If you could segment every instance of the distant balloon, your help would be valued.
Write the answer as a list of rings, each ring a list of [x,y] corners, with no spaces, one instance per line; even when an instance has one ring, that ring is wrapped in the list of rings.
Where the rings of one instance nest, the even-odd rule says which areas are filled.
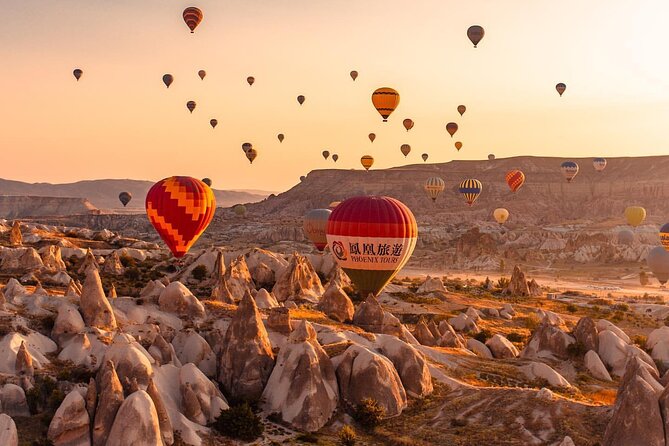
[[[334,154],[333,153],[332,158],[335,163],[337,162],[339,157],[338,154]]]
[[[662,246],[668,251],[669,251],[669,223],[665,223],[660,229],[659,233]]]
[[[247,158],[250,162],[252,164],[254,160],[255,160],[257,156],[257,150],[252,148],[246,151],[246,156]]]
[[[83,74],[83,70],[82,70],[78,68],[73,70],[73,74],[76,80],[79,81],[79,80]]]
[[[242,144],[242,148],[245,154],[248,150],[249,150],[253,148],[252,144],[247,142]]]
[[[411,146],[408,144],[402,144],[400,148],[402,154],[406,157],[408,156],[408,155],[411,151]]]
[[[593,161],[593,165],[596,171],[600,172],[604,170],[606,168],[607,164],[607,160],[604,158],[595,158]]]
[[[194,178],[176,176],[161,180],[152,186],[146,197],[146,210],[148,218],[158,233],[167,245],[175,257],[179,258],[184,256],[205,230],[213,218],[216,207],[216,202],[213,191],[201,181]]]
[[[463,146],[462,142],[458,141],[456,142],[455,143],[455,148],[459,151]]]
[[[638,206],[630,206],[625,209],[624,214],[628,224],[633,227],[637,227],[642,224],[646,217],[646,212],[645,208]]]
[[[438,197],[445,189],[445,183],[443,179],[439,177],[432,177],[427,179],[424,185],[424,189],[427,194],[429,198],[431,198],[434,203]]]
[[[414,127],[414,123],[412,119],[408,119],[408,118],[403,120],[403,125],[407,131],[407,132],[413,128]]]
[[[635,237],[634,232],[628,229],[622,229],[618,234],[618,243],[623,245],[627,245],[629,246],[633,244],[634,242]]]
[[[424,162],[426,162],[429,157],[429,154],[425,153],[424,152],[421,156]]]
[[[566,161],[561,164],[561,171],[564,177],[566,178],[567,182],[571,182],[574,177],[578,174],[579,168],[578,164],[572,161]]]
[[[469,39],[473,44],[476,49],[478,44],[482,40],[485,34],[484,28],[478,25],[474,25],[469,27],[467,31],[467,35]]]
[[[458,113],[462,116],[465,112],[466,111],[466,107],[463,105],[459,105],[457,108]]]
[[[416,221],[410,209],[401,202],[393,198],[378,196],[362,196],[350,198],[338,205],[329,217],[327,229],[327,242],[338,264],[356,285],[362,296],[377,295],[394,277],[410,259],[416,244],[418,231]]]
[[[350,76],[354,82],[356,80],[358,76],[358,72],[354,70],[350,72]]]
[[[457,123],[451,122],[449,122],[446,126],[446,128],[451,137],[457,132],[458,128],[458,127]]]
[[[131,193],[127,192],[124,191],[119,194],[119,199],[121,203],[122,203],[124,207],[131,201],[132,197]]]
[[[323,158],[327,160],[330,154],[330,152],[326,150],[322,152],[322,154]]]
[[[482,191],[482,184],[479,180],[475,179],[466,179],[460,183],[459,188],[459,192],[465,197],[466,203],[470,206],[474,205],[473,204],[480,195]]]
[[[256,79],[252,76],[248,76],[250,77],[247,77],[247,82],[251,87],[254,84],[255,80]]]
[[[506,181],[508,185],[512,192],[515,192],[523,186],[525,181],[525,176],[523,172],[519,170],[515,169],[510,171],[506,175]]]
[[[300,94],[297,98],[298,103],[301,105],[305,102],[305,96],[301,95]]]
[[[330,209],[314,209],[306,213],[303,220],[303,230],[307,236],[319,251],[323,251],[327,245],[327,238],[326,234],[328,225],[328,220],[332,212]]]
[[[663,287],[669,279],[669,252],[662,246],[657,246],[648,253],[646,261],[648,266],[654,275]]]
[[[164,84],[165,84],[168,89],[173,82],[174,78],[171,74],[164,74],[162,78]]]
[[[387,87],[383,87],[374,91],[372,95],[372,102],[377,111],[382,116],[383,122],[387,122],[388,118],[398,106],[400,101],[400,95],[396,90]]]
[[[501,225],[502,225],[508,220],[509,216],[509,212],[507,209],[503,208],[498,208],[493,211],[493,216],[496,221]]]
[[[205,184],[210,187],[212,186],[212,180],[210,178],[206,177],[201,180],[204,184]]]
[[[281,133],[277,135],[277,137],[280,143],[282,143],[285,137],[284,134]]]
[[[558,83],[555,87],[560,96],[562,96],[566,89],[566,85],[563,83]]]
[[[188,101],[186,105],[188,110],[192,113],[196,107],[196,102],[194,101]]]
[[[374,158],[369,155],[365,155],[361,157],[361,163],[363,167],[367,170],[369,170],[372,166],[374,162]]]
[[[495,160],[495,155],[493,154],[489,154],[488,156],[488,160],[493,161],[491,160]]]
[[[204,78],[205,78],[207,74],[205,70],[199,70],[198,72],[198,76],[202,79],[200,80],[204,80]]]
[[[332,201],[328,206],[328,207],[330,210],[334,210],[340,203],[341,205],[341,201]]]
[[[370,133],[368,136],[368,137],[372,143],[373,143],[376,138],[376,134],[374,133]]]
[[[237,215],[242,217],[246,215],[247,211],[247,209],[244,205],[240,204],[236,204],[238,205],[233,206],[233,212]]]
[[[215,128],[216,127],[218,123],[217,119],[211,119],[210,122],[210,126],[211,124],[212,128]]]
[[[203,14],[201,10],[195,7],[187,7],[183,12],[183,17],[184,21],[192,33],[194,33],[194,31],[201,22],[203,18]]]

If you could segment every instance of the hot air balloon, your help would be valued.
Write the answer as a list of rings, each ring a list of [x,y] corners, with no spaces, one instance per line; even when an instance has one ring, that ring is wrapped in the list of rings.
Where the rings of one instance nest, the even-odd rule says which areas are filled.
[[[424,184],[424,189],[427,194],[429,198],[431,198],[433,202],[436,202],[437,197],[445,190],[445,183],[443,179],[439,177],[432,177],[428,178]]]
[[[412,119],[408,119],[408,118],[403,120],[403,125],[407,131],[407,132],[413,128],[414,127],[414,123]]]
[[[455,143],[455,148],[459,151],[463,146],[462,142],[458,141],[456,142]]]
[[[328,205],[328,209],[330,210],[334,210],[340,203],[341,205],[341,201],[333,201]]]
[[[323,251],[327,245],[327,238],[326,233],[328,225],[328,220],[332,212],[330,209],[314,209],[306,213],[303,220],[303,228],[306,235],[319,251]]]
[[[407,157],[411,150],[411,148],[409,144],[402,144],[400,148],[402,154],[406,157]]]
[[[277,135],[277,137],[280,143],[282,143],[285,137],[283,133],[282,135],[281,133]]]
[[[628,229],[622,229],[618,234],[618,243],[623,245],[627,245],[629,246],[633,244],[634,242],[635,237],[634,232]]]
[[[512,192],[515,192],[522,187],[525,181],[525,177],[524,173],[519,170],[515,169],[510,171],[506,174],[506,181]]]
[[[425,153],[424,152],[421,156],[424,162],[426,162],[429,157],[429,154]]]
[[[415,218],[409,208],[396,199],[380,196],[362,196],[350,198],[338,205],[332,213],[328,221],[327,240],[336,261],[356,285],[362,296],[376,295],[386,286],[408,261],[415,247],[417,238],[417,226]]]
[[[162,78],[164,84],[165,84],[168,89],[173,82],[174,78],[171,74],[164,74]]]
[[[194,178],[182,176],[174,176],[160,181],[153,185],[146,197],[146,210],[149,220],[175,257],[179,258],[185,255],[198,238],[205,230],[213,218],[216,206],[216,202],[213,191],[201,181]]]
[[[252,76],[248,76],[250,77],[247,77],[247,82],[251,87],[254,84],[255,80],[256,79]]]
[[[604,158],[595,158],[593,161],[593,165],[596,171],[600,172],[604,170],[605,169],[607,164],[607,160]]]
[[[669,223],[665,223],[660,229],[659,233],[662,246],[668,251],[669,251]]]
[[[627,221],[629,225],[635,228],[639,226],[645,220],[646,216],[646,211],[643,207],[637,206],[630,206],[625,209],[624,214]]]
[[[467,35],[469,39],[473,44],[476,49],[478,44],[481,41],[485,34],[484,28],[478,25],[474,25],[469,27],[467,31]]]
[[[368,136],[368,137],[372,143],[373,143],[376,138],[376,137],[375,133],[370,133]]]
[[[73,70],[73,74],[76,80],[79,81],[79,80],[83,74],[83,70],[82,70],[78,68]]]
[[[305,96],[301,95],[300,94],[297,98],[298,103],[301,105],[305,102]]]
[[[400,95],[396,90],[387,87],[383,87],[374,91],[372,95],[372,103],[383,119],[383,122],[387,122],[388,118],[397,107],[400,101]]]
[[[458,128],[458,127],[457,123],[451,122],[449,122],[446,126],[446,128],[451,137],[457,132]]]
[[[198,75],[203,81],[206,76],[206,74],[207,74],[205,70],[199,70],[198,73]]]
[[[507,209],[503,208],[498,208],[493,211],[493,216],[496,221],[501,225],[502,225],[508,220],[509,216],[509,212]]]
[[[495,160],[495,155],[493,154],[489,154],[488,156],[488,160],[493,161],[491,160]]]
[[[252,164],[254,160],[255,160],[257,156],[257,150],[252,148],[246,151],[246,156],[247,158],[250,162]]]
[[[334,154],[333,153],[332,158],[335,163],[337,162],[339,157],[338,158],[338,154]]]
[[[201,22],[203,18],[203,14],[201,10],[195,7],[187,7],[183,12],[183,17],[184,21],[192,33],[194,33],[194,31]]]
[[[212,128],[215,128],[216,127],[218,123],[217,119],[211,119],[210,122],[210,126],[211,124]]]
[[[466,107],[463,105],[459,105],[457,108],[458,113],[462,116],[465,112],[466,111]]]
[[[368,171],[372,166],[374,162],[374,158],[369,155],[365,155],[361,157],[361,163],[364,168]]]
[[[354,82],[356,80],[358,76],[358,72],[354,70],[350,72],[350,76]]]
[[[482,184],[479,180],[475,179],[466,179],[460,183],[459,188],[459,192],[465,197],[466,203],[471,207],[481,193],[482,189]]]
[[[322,153],[323,158],[327,160],[330,154],[330,152],[326,150],[325,149]]]
[[[131,201],[132,197],[131,193],[124,191],[119,194],[119,200],[123,205],[125,207]]]
[[[249,150],[253,148],[252,144],[247,142],[246,142],[242,144],[242,148],[245,154],[248,150]]]
[[[233,206],[233,212],[237,215],[241,217],[245,216],[247,211],[246,207],[245,206],[241,204],[236,204],[238,205]]]
[[[578,164],[572,161],[566,161],[561,164],[561,171],[564,177],[566,178],[567,182],[571,182],[574,177],[578,174],[579,168]]]
[[[194,101],[188,101],[186,105],[188,110],[192,113],[196,107],[196,102]]]
[[[648,253],[646,261],[648,266],[654,275],[663,287],[669,279],[669,252],[661,246],[657,246]]]
[[[210,178],[206,177],[201,180],[204,184],[205,184],[210,187],[212,186],[212,180]]]
[[[560,96],[562,96],[566,89],[566,85],[563,83],[558,83],[555,87]]]

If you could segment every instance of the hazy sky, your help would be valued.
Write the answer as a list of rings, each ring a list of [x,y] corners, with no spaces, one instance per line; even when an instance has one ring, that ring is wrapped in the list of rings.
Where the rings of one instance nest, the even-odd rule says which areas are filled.
[[[360,155],[371,154],[378,168],[421,162],[420,153],[428,152],[431,162],[484,158],[491,152],[500,157],[519,155],[600,156],[654,155],[667,153],[669,112],[668,3],[662,0],[487,0],[197,0],[192,2],[165,0],[19,0],[3,4],[5,19],[0,30],[0,81],[4,106],[0,110],[0,177],[29,181],[61,182],[95,178],[158,179],[175,174],[212,177],[215,187],[283,190],[297,182],[300,175],[319,168],[360,168]],[[379,86],[390,86],[401,92],[401,105],[385,124],[371,105],[371,92]],[[195,34],[190,34],[180,15],[183,8],[198,5],[206,16]],[[484,25],[487,35],[476,50],[465,36],[470,24]],[[260,153],[252,166],[246,161],[240,143],[251,141]],[[461,128],[452,140],[444,129],[447,121],[457,121]],[[337,165],[320,157],[324,148],[341,156]],[[160,80],[164,73],[172,73],[176,80],[168,91]],[[414,149],[406,161],[398,149],[405,142]],[[401,121],[410,116],[416,127],[406,134]],[[553,88],[558,81],[568,84],[562,99]],[[197,108],[191,116],[184,105],[190,99],[197,101]],[[85,72],[77,84],[71,73],[78,66]],[[458,104],[466,104],[468,111],[461,119],[456,110]],[[465,144],[459,154],[452,145],[457,139]],[[361,74],[355,83],[347,74],[354,69]],[[209,72],[204,82],[196,74],[200,68]],[[250,74],[257,78],[253,88],[245,83]],[[302,108],[296,102],[299,93],[307,97]],[[367,138],[368,132],[378,133],[374,145]],[[208,124],[212,117],[220,122],[214,131]],[[280,131],[286,135],[283,145],[275,138]]]

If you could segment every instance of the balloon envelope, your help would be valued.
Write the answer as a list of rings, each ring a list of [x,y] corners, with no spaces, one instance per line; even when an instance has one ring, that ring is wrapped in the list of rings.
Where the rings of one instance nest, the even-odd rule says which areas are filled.
[[[210,187],[212,186],[212,180],[209,178],[206,177],[201,180],[204,184],[205,184]]]
[[[339,157],[338,154],[333,154],[332,157],[333,161],[336,162],[337,162]]]
[[[648,266],[660,283],[663,285],[669,280],[669,252],[661,246],[657,246],[649,252],[646,261]]]
[[[495,160],[495,155],[493,154],[489,154],[488,156],[488,160],[493,161],[491,160]]]
[[[301,105],[305,102],[305,96],[301,95],[300,94],[297,98],[298,103]]]
[[[645,208],[638,206],[630,206],[625,209],[624,213],[627,221],[629,225],[633,227],[637,227],[645,220],[646,216],[646,212]]]
[[[555,87],[560,96],[562,96],[566,89],[566,85],[563,83],[558,83]]]
[[[635,237],[634,232],[628,229],[622,229],[618,234],[618,243],[624,245],[632,245],[634,242]]]
[[[593,167],[594,167],[596,171],[600,172],[604,170],[605,169],[607,164],[607,160],[604,158],[594,158],[593,163]]]
[[[373,143],[376,138],[376,137],[375,133],[370,133],[368,136],[371,142]]]
[[[168,89],[172,83],[174,79],[172,75],[170,74],[164,74],[162,78],[163,82],[166,86]]]
[[[194,101],[188,101],[186,105],[188,110],[192,113],[196,107],[196,102]]]
[[[459,186],[459,192],[465,197],[466,203],[470,206],[474,205],[473,204],[480,195],[482,190],[482,184],[479,180],[475,179],[466,179],[461,182]]]
[[[387,87],[383,87],[374,91],[372,95],[372,102],[377,111],[382,117],[384,122],[387,122],[388,118],[398,106],[400,101],[400,95],[396,90]]]
[[[131,201],[132,197],[132,195],[128,192],[124,191],[119,194],[119,199],[121,203],[122,203],[124,207]]]
[[[249,150],[253,148],[252,144],[247,142],[242,144],[242,148],[245,154],[248,150]]]
[[[211,119],[210,122],[210,126],[211,124],[212,128],[215,128],[216,127],[218,123],[217,119]]]
[[[478,25],[473,25],[468,28],[467,33],[468,38],[473,44],[476,49],[479,42],[481,41],[485,34],[484,28]]]
[[[280,143],[282,143],[285,137],[283,133],[282,135],[281,133],[277,135],[277,137]]]
[[[515,192],[522,187],[525,181],[525,176],[523,172],[519,170],[515,169],[510,171],[506,175],[506,181],[508,185],[512,192]]]
[[[247,158],[250,162],[252,164],[254,160],[255,160],[257,156],[257,152],[256,149],[250,148],[250,149],[246,151],[246,156]]]
[[[400,148],[402,154],[406,157],[407,157],[411,150],[411,148],[409,144],[403,144]]]
[[[446,128],[451,137],[457,132],[458,128],[458,127],[457,123],[451,122],[449,122],[446,126]]]
[[[508,220],[509,216],[509,212],[507,209],[503,208],[498,208],[493,211],[493,216],[496,221],[501,225],[505,223]]]
[[[369,155],[365,155],[361,157],[361,163],[363,167],[367,170],[369,170],[372,166],[374,162],[374,158]]]
[[[323,158],[327,160],[330,154],[330,152],[326,150],[322,152],[322,154]]]
[[[434,203],[440,194],[445,190],[445,183],[443,179],[439,177],[432,177],[427,179],[424,185],[424,189],[429,198],[431,198]]]
[[[350,76],[354,82],[356,80],[358,76],[358,72],[354,70],[350,72]]]
[[[457,108],[458,113],[462,116],[465,112],[466,111],[466,107],[463,105],[459,105]]]
[[[661,243],[665,249],[669,251],[669,223],[665,223],[661,228],[659,232],[660,238]]]
[[[251,87],[254,84],[255,80],[256,79],[252,76],[248,76],[250,77],[247,77],[247,82]]]
[[[73,70],[73,74],[76,80],[78,81],[81,77],[83,73],[84,72],[80,69],[78,68]]]
[[[459,151],[463,146],[462,142],[458,141],[456,142],[455,143],[455,148]]]
[[[424,152],[421,156],[424,162],[426,162],[429,157],[429,154],[425,153]]]
[[[167,245],[175,257],[179,258],[186,254],[190,248],[204,231],[212,220],[216,206],[216,201],[212,190],[201,181],[191,177],[175,176],[156,182],[149,191],[146,197],[146,210],[148,218],[158,233]]]
[[[182,14],[184,21],[192,33],[194,33],[194,31],[201,22],[203,18],[203,13],[199,8],[193,7],[189,7],[184,10]]]
[[[328,220],[332,212],[328,209],[313,209],[306,214],[303,220],[303,228],[305,233],[319,251],[323,251],[327,245],[327,240],[326,231],[327,233]]]
[[[198,73],[198,75],[201,79],[202,80],[206,77],[206,73],[207,74],[205,70],[199,70]]]
[[[414,127],[414,123],[412,119],[408,119],[408,118],[403,120],[403,125],[407,131],[407,132],[413,128]]]
[[[408,261],[412,254],[416,244],[418,231],[416,221],[410,209],[401,202],[393,198],[380,196],[362,196],[348,199],[337,206],[330,216],[327,228],[327,241],[337,262],[359,289],[362,296],[370,294],[377,295]]]
[[[567,182],[571,182],[574,177],[578,174],[579,168],[578,164],[572,161],[566,161],[561,164],[561,171],[564,177],[566,178]]]

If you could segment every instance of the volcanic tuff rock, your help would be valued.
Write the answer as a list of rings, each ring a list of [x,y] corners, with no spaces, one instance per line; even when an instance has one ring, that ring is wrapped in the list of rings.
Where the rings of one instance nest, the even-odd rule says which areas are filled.
[[[432,277],[428,275],[425,281],[419,287],[417,291],[419,293],[442,292],[447,292],[440,278],[436,277]]]
[[[52,441],[55,446],[90,446],[90,421],[83,396],[76,390],[72,390],[65,398],[57,410],[49,426],[47,438]]]
[[[125,399],[118,411],[111,430],[109,436],[106,446],[124,446],[134,444],[141,444],[147,446],[162,446],[162,442],[160,426],[156,408],[150,396],[144,390],[138,390]]]
[[[290,312],[288,308],[284,307],[277,307],[270,310],[268,318],[266,322],[266,327],[271,330],[287,335],[292,331],[292,327],[291,323]]]
[[[7,446],[18,446],[18,435],[16,426],[14,421],[9,415],[2,413],[4,414],[0,414],[0,444]]]
[[[19,221],[15,220],[12,226],[9,237],[9,242],[11,246],[20,246],[23,244],[23,240],[21,230],[21,225]]]
[[[105,259],[105,263],[103,265],[103,272],[108,274],[117,276],[125,274],[125,268],[122,263],[117,251],[113,251],[111,255],[110,255]]]
[[[400,377],[405,390],[408,395],[415,398],[421,398],[430,394],[433,392],[432,377],[429,370],[428,364],[424,356],[414,347],[392,336],[384,335],[377,335],[377,343],[379,352],[390,360],[393,364]]]
[[[590,350],[584,355],[584,366],[586,367],[593,377],[605,381],[612,381],[611,377],[609,373],[596,351]]]
[[[90,249],[88,249],[85,256],[84,260],[78,270],[78,274],[87,274],[89,269],[98,269],[98,263],[95,257]]]
[[[108,361],[112,361],[114,365],[120,381],[126,391],[130,389],[131,382],[135,381],[145,388],[148,384],[150,378],[153,374],[153,359],[145,349],[130,335],[121,333],[117,333],[114,337],[112,344],[108,347],[104,355],[102,363],[104,364]]]
[[[257,400],[261,395],[274,366],[274,356],[269,338],[254,300],[248,292],[241,301],[233,317],[225,335],[220,362],[219,379],[227,395],[237,399]]]
[[[234,260],[230,264],[229,268],[226,270],[225,277],[226,282],[232,296],[236,300],[241,300],[244,296],[246,292],[250,292],[255,289],[255,286],[252,279],[244,256],[240,255]]]
[[[533,332],[529,341],[521,355],[524,358],[551,358],[566,359],[568,356],[568,347],[575,342],[574,338],[556,327],[547,323],[543,323]]]
[[[592,319],[588,317],[582,317],[578,322],[573,332],[574,339],[582,345],[584,349],[589,350],[597,351],[599,346],[598,333],[596,325]]]
[[[355,310],[353,303],[346,293],[342,289],[338,281],[331,281],[319,302],[317,308],[335,321],[342,322],[352,321]]]
[[[111,306],[105,295],[97,268],[88,268],[86,275],[86,279],[82,288],[82,294],[80,300],[80,307],[83,314],[83,318],[87,326],[98,328],[104,330],[113,330],[117,328],[115,316]]]
[[[365,301],[358,306],[353,316],[353,323],[367,331],[375,333],[394,335],[405,341],[412,343],[417,342],[413,336],[399,320],[399,319],[389,312],[384,311],[377,299],[371,293]]]
[[[98,379],[100,392],[97,401],[97,408],[94,419],[92,432],[94,446],[104,446],[107,440],[117,412],[124,400],[123,388],[119,379],[112,361],[108,361],[98,374]]]
[[[264,288],[260,288],[254,297],[257,306],[261,309],[269,309],[279,307],[279,304],[273,294],[269,292]]]
[[[320,298],[324,291],[320,280],[315,270],[307,258],[298,254],[295,251],[288,265],[278,277],[272,291],[279,302],[283,302],[287,300],[300,301],[317,302]]]
[[[509,283],[503,291],[506,294],[514,296],[530,296],[530,292],[528,284],[525,275],[517,265],[514,268],[514,269]]]
[[[182,364],[192,363],[196,366],[206,375],[210,377],[214,377],[216,373],[216,357],[206,340],[200,336],[197,332],[191,329],[186,330],[178,333],[172,341],[176,354]]]
[[[507,339],[503,336],[499,334],[495,334],[493,337],[486,342],[486,346],[489,348],[492,353],[493,357],[502,359],[507,358],[514,358],[518,356],[519,352],[517,348]]]
[[[190,291],[187,287],[180,282],[172,282],[161,292],[158,300],[161,310],[166,312],[175,314],[183,317],[196,318],[205,318],[205,307]]]

